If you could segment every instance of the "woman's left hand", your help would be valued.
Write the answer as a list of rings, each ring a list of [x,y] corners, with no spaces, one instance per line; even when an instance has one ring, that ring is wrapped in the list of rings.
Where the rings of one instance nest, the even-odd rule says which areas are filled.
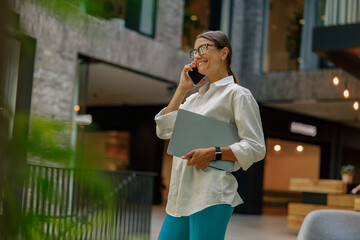
[[[187,165],[190,166],[194,166],[200,169],[205,169],[209,165],[212,160],[214,160],[215,152],[215,148],[213,147],[211,148],[205,148],[195,149],[193,150],[181,157],[183,159],[189,159]]]

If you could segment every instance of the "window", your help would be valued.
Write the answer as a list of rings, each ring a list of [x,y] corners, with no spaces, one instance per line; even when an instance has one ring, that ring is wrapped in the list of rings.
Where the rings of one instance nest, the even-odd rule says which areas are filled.
[[[191,49],[193,46],[197,35],[205,31],[212,30],[220,30],[226,33],[230,38],[231,20],[232,14],[231,12],[233,0],[224,0],[220,1],[216,0],[185,0],[184,19],[183,26],[182,49],[187,50]]]
[[[1,71],[2,75],[1,79],[6,81],[1,83],[1,88],[4,92],[0,95],[5,97],[1,101],[2,108],[7,108],[9,111],[2,111],[0,113],[4,115],[5,118],[9,119],[9,139],[11,139],[13,131],[14,117],[16,110],[16,102],[18,90],[19,66],[20,59],[21,43],[16,39],[11,37],[6,39],[8,48],[10,49],[10,53],[8,57],[7,63]]]
[[[302,25],[306,23],[303,18],[304,6],[304,0],[267,0],[268,8],[268,18],[267,35],[264,65],[264,71],[274,71],[295,70],[299,69],[299,64],[301,61],[300,54],[300,50],[302,30]]]
[[[312,7],[316,8],[316,14],[315,16],[316,22],[315,22],[313,27],[317,26],[318,27],[324,26],[330,22],[328,20],[327,22],[326,11],[326,5],[330,3],[326,0],[317,0],[316,2]],[[304,69],[324,68],[335,68],[335,65],[332,63],[321,58],[317,57],[318,61],[314,63],[312,68],[305,67]],[[308,46],[304,46],[305,49]],[[305,63],[307,62],[303,62],[306,67]]]
[[[156,6],[156,0],[80,0],[81,6],[81,10],[86,13],[94,16],[99,17],[110,20],[146,35],[153,37],[154,35],[155,18]]]
[[[325,15],[326,4],[326,0],[317,0],[316,10],[317,8],[316,15],[316,26],[324,26],[326,18]]]
[[[154,35],[155,18],[156,4],[156,0],[128,0],[127,2],[126,13],[125,26],[129,28],[137,31],[146,35],[153,37]]]
[[[324,21],[326,26],[338,25],[349,24],[359,23],[360,21],[359,15],[360,11],[360,2],[355,0],[343,1],[345,0],[325,0],[327,1],[323,4],[325,13],[325,17]],[[324,0],[320,0],[322,1],[324,2]]]

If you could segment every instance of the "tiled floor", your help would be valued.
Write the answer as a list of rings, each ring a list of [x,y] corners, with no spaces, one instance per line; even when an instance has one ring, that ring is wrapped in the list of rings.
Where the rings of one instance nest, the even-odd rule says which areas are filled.
[[[296,240],[297,232],[296,230],[290,229],[286,226],[286,216],[255,215],[247,215],[233,214],[233,215],[229,223],[226,235],[226,240],[290,240]],[[156,240],[161,228],[164,219],[166,215],[165,211],[163,206],[153,206],[151,224],[151,239]]]

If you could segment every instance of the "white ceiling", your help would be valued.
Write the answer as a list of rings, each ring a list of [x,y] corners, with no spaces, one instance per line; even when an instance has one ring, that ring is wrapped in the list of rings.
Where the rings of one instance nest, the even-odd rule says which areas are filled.
[[[89,76],[87,102],[88,106],[135,105],[167,105],[171,99],[171,95],[167,89],[172,86],[171,82],[166,82],[128,70],[120,68],[104,63],[91,63],[89,66]],[[353,101],[338,100],[336,101],[330,101],[318,102],[314,101],[300,102],[284,102],[268,103],[262,104],[266,106],[315,117],[326,120],[338,122],[355,127],[360,128],[360,110],[356,111],[352,108]]]

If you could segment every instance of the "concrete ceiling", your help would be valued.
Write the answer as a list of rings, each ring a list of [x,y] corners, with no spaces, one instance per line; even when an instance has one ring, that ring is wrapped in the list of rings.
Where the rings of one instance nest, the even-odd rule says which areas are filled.
[[[127,70],[104,63],[90,63],[89,68],[88,90],[87,97],[87,106],[135,105],[167,105],[171,99],[168,88],[175,86],[171,82],[167,82]]]
[[[318,118],[330,121],[338,122],[350,126],[360,128],[360,110],[355,111],[353,108],[353,101],[349,100],[343,101],[340,100],[336,101],[330,101],[318,102],[314,101],[302,102],[275,103],[262,104],[265,106],[271,107],[283,110],[301,114]]]
[[[151,77],[104,63],[91,63],[89,66],[89,76],[87,100],[88,106],[103,106],[136,105],[167,105],[171,99],[171,95],[168,89],[174,86],[173,83]],[[343,124],[355,127],[360,128],[360,110],[356,111],[353,108],[353,101],[349,100],[339,100],[335,101],[330,101],[318,102],[314,101],[300,102],[287,102],[265,103],[264,106],[266,106],[310,116],[330,121],[339,122]]]
[[[332,26],[326,26],[318,27],[314,28],[312,43],[313,42],[312,50],[318,55],[322,58],[333,63],[338,67],[340,67],[353,75],[358,78],[360,78],[360,22],[355,24],[343,24]]]

